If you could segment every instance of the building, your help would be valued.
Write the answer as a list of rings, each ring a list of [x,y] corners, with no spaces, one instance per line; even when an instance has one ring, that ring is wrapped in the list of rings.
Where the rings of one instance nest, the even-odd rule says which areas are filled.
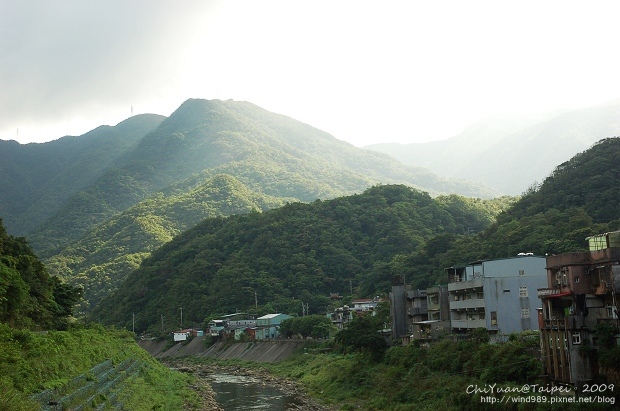
[[[284,314],[279,313],[277,314],[270,314],[260,317],[256,319],[256,323],[255,338],[258,340],[279,338],[279,327],[282,321],[289,318],[293,318],[291,316]]]
[[[226,321],[221,319],[214,319],[209,322],[208,327],[207,333],[212,337],[217,337],[221,334],[219,333],[224,330],[226,326]]]
[[[415,324],[428,320],[427,299],[427,295],[426,290],[412,290],[411,285],[405,284],[404,276],[398,275],[393,277],[392,284],[392,290],[389,295],[390,299],[391,337],[394,340],[400,339],[405,343],[409,342],[413,334],[419,334],[419,327]]]
[[[478,261],[460,266],[447,268],[449,282],[448,286],[450,315],[450,325],[453,333],[466,333],[477,328],[487,328],[492,342],[502,340],[512,333],[538,329],[537,307],[539,308],[538,288],[546,286],[547,276],[545,265],[545,258],[526,254],[512,258]]]
[[[358,299],[352,300],[353,310],[359,313],[364,312],[374,311],[379,303],[380,299],[378,296],[373,299]]]
[[[347,305],[337,308],[332,312],[326,313],[326,317],[330,319],[333,325],[339,330],[344,329],[345,325],[351,321],[354,317],[353,316],[354,311]]]
[[[392,282],[392,289],[389,295],[390,301],[391,336],[392,340],[403,339],[408,339],[409,335],[407,323],[406,310],[406,292],[408,287],[405,283],[404,276],[398,275],[393,277]]]
[[[449,295],[447,285],[442,285],[426,288],[426,294],[427,320],[423,320],[413,323],[414,330],[411,336],[412,339],[425,341],[434,340],[451,333],[450,313],[449,302]]]
[[[587,352],[598,348],[595,333],[597,325],[607,323],[617,330],[618,324],[618,308],[620,304],[620,231],[585,238],[589,245],[589,251],[568,253],[546,257],[547,281],[546,288],[538,289],[538,295],[542,302],[542,308],[539,312],[541,333],[540,337],[543,362],[546,377],[552,382],[579,386],[593,379],[598,373],[598,364]]]
[[[188,330],[182,330],[178,331],[175,331],[171,334],[173,334],[173,341],[175,342],[186,341],[190,335],[190,331]]]

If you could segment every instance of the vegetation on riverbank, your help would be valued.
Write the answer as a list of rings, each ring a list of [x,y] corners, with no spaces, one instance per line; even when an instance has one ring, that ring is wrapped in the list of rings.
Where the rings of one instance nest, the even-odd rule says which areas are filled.
[[[124,409],[139,410],[153,410],[198,409],[199,398],[189,387],[192,380],[190,376],[174,372],[158,362],[136,344],[129,332],[125,331],[111,330],[98,326],[86,329],[73,329],[66,331],[52,331],[45,333],[37,333],[25,330],[13,329],[0,322],[0,410],[17,411],[38,409],[37,404],[31,399],[32,395],[45,390],[56,389],[55,399],[71,395],[76,388],[69,383],[81,374],[86,381],[97,381],[97,376],[91,375],[90,370],[98,364],[110,359],[115,365],[127,360],[140,362],[141,366],[137,373],[128,376],[113,390],[116,403],[123,403]],[[108,394],[96,394],[96,398],[92,399],[88,405],[97,406],[109,400]]]
[[[199,357],[186,357],[182,359],[185,363],[231,365],[243,368],[266,369],[277,376],[294,380],[300,383],[308,395],[331,409],[348,410],[383,410],[396,411],[445,409],[450,410],[603,410],[610,409],[610,403],[570,404],[551,404],[551,398],[547,393],[536,391],[552,387],[541,379],[541,364],[538,354],[538,332],[528,332],[513,335],[504,343],[490,344],[482,331],[476,330],[468,340],[456,341],[446,339],[427,346],[415,345],[391,347],[379,358],[371,353],[363,351],[344,353],[334,341],[307,345],[305,349],[285,361],[269,364],[238,361],[216,361]],[[505,396],[503,404],[489,402],[492,396],[500,400]],[[498,393],[507,389],[513,392]],[[523,391],[528,386],[529,392]]]

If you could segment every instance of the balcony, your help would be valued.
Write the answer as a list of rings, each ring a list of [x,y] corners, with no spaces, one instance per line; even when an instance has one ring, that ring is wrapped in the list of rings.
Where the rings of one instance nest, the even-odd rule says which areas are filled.
[[[568,328],[567,325],[567,318],[569,317],[562,317],[564,318],[556,319],[545,319],[544,322],[544,329],[565,330]]]
[[[480,309],[485,307],[485,299],[470,299],[468,300],[450,301],[450,310]]]
[[[454,328],[464,328],[468,329],[481,328],[486,328],[486,320],[484,319],[480,319],[476,320],[451,320],[451,327]]]
[[[567,296],[571,294],[571,291],[566,287],[562,287],[564,288],[542,288],[537,290],[538,299],[539,298],[545,298],[558,297]]]
[[[454,291],[467,289],[474,288],[482,288],[483,286],[483,278],[475,278],[475,279],[467,281],[457,282],[452,282],[448,284],[448,289],[450,292]]]
[[[420,315],[425,315],[429,312],[428,311],[426,308],[414,307],[412,308],[407,308],[407,314],[411,316]]]

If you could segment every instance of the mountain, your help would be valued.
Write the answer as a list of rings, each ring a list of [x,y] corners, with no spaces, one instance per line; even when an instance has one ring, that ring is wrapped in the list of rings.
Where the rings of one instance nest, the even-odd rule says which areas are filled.
[[[449,177],[457,177],[486,184],[507,195],[517,195],[523,193],[533,182],[541,181],[552,172],[555,166],[568,160],[576,154],[588,148],[600,139],[620,135],[620,101],[614,101],[603,105],[579,110],[562,111],[522,117],[497,117],[485,120],[469,127],[457,136],[445,140],[422,144],[382,144],[366,146],[365,148],[391,155],[405,164],[427,168],[435,173]]]
[[[221,174],[208,179],[190,191],[168,196],[161,194],[154,196],[131,207],[89,231],[86,235],[65,248],[59,253],[49,258],[46,262],[52,272],[70,281],[83,287],[85,301],[80,308],[87,310],[98,303],[103,297],[117,288],[128,274],[138,268],[141,261],[157,248],[205,218],[262,211],[285,205],[285,199],[277,198],[254,192],[230,175]]]
[[[131,320],[127,313],[139,313],[141,329],[159,329],[161,316],[176,318],[175,310],[181,307],[188,322],[200,323],[207,316],[243,310],[260,313],[271,312],[300,312],[300,301],[320,313],[329,304],[327,296],[333,292],[360,297],[388,293],[393,276],[402,274],[413,287],[425,288],[431,285],[447,283],[445,267],[481,259],[504,258],[527,252],[543,255],[585,250],[587,236],[620,229],[620,168],[620,138],[608,138],[560,165],[540,186],[534,186],[515,203],[475,200],[454,196],[443,196],[433,199],[428,195],[403,186],[378,186],[358,195],[304,204],[290,204],[280,209],[234,217],[210,219],[183,233],[156,251],[113,293],[95,309],[94,317],[125,328]]]
[[[44,265],[36,256],[24,238],[17,238],[8,234],[0,218],[0,325],[6,324],[10,327],[36,329],[65,329],[68,325],[68,319],[72,314],[73,307],[81,299],[81,290],[77,287],[62,282],[58,277],[50,276]]]
[[[34,248],[44,257],[49,257],[85,234],[93,227],[158,192],[166,191],[172,185],[181,190],[189,190],[199,174],[206,172],[210,176],[217,174],[232,174],[251,189],[269,195],[307,201],[358,192],[376,183],[402,183],[425,189],[434,194],[456,192],[466,195],[484,197],[492,196],[494,192],[460,181],[438,178],[424,169],[405,167],[388,156],[356,148],[312,127],[287,117],[271,113],[247,102],[194,100],[188,100],[154,130],[143,136],[138,143],[87,186],[76,192],[36,229],[26,232]]]
[[[439,178],[425,169],[404,166],[389,156],[357,148],[313,127],[284,116],[272,113],[246,102],[192,99],[185,102],[168,118],[157,116],[136,116],[114,127],[101,127],[81,137],[67,137],[51,143],[23,146],[13,142],[6,143],[14,160],[4,165],[6,172],[0,180],[1,192],[6,195],[2,210],[13,225],[13,230],[27,236],[33,247],[49,266],[52,273],[72,282],[84,285],[87,303],[95,303],[106,293],[113,289],[154,249],[205,218],[270,209],[291,202],[306,202],[356,193],[376,184],[398,183],[424,189],[434,195],[456,192],[471,196],[487,198],[497,194],[481,185],[473,185],[461,180]]]
[[[426,193],[401,185],[374,186],[362,194],[309,203],[292,203],[280,208],[258,213],[208,219],[176,237],[151,254],[135,272],[131,273],[119,288],[95,307],[92,317],[110,324],[127,325],[127,313],[136,313],[136,327],[160,329],[162,316],[175,319],[180,306],[188,322],[201,324],[208,315],[245,310],[260,312],[300,312],[300,302],[310,305],[310,312],[321,313],[327,308],[330,293],[350,294],[350,288],[375,290],[377,278],[388,269],[387,264],[396,255],[410,253],[437,234],[479,231],[488,226],[505,204],[498,200],[475,200],[453,195],[433,199]]]
[[[22,145],[14,141],[0,141],[0,213],[8,229],[16,235],[25,235],[32,232],[58,211],[66,201],[81,190],[92,184],[118,162],[128,150],[134,149],[145,134],[157,128],[165,117],[157,115],[145,114],[132,117],[114,126],[101,126],[79,137],[64,137],[48,143]]]
[[[597,234],[620,230],[620,167],[620,138],[608,138],[598,142],[589,149],[560,164],[540,185],[534,185],[515,203],[497,216],[497,220],[488,228],[472,236],[438,236],[427,243],[424,252],[413,253],[393,263],[396,273],[405,275],[414,287],[434,282],[443,283],[447,282],[445,267],[483,259],[494,259],[515,256],[524,251],[542,255],[587,251],[586,237]]]

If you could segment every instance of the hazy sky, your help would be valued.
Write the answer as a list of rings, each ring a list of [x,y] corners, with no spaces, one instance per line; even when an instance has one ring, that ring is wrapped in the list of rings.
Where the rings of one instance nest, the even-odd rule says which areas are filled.
[[[15,139],[23,143],[48,141],[66,135],[80,135],[102,124],[115,125],[133,114],[156,113],[168,116],[187,98],[247,100],[267,109],[301,120],[358,146],[381,142],[421,142],[452,137],[469,125],[491,114],[538,111],[550,108],[578,108],[620,98],[618,31],[619,1],[479,1],[475,0],[417,1],[299,1],[67,0],[54,1],[0,0],[0,139]]]

